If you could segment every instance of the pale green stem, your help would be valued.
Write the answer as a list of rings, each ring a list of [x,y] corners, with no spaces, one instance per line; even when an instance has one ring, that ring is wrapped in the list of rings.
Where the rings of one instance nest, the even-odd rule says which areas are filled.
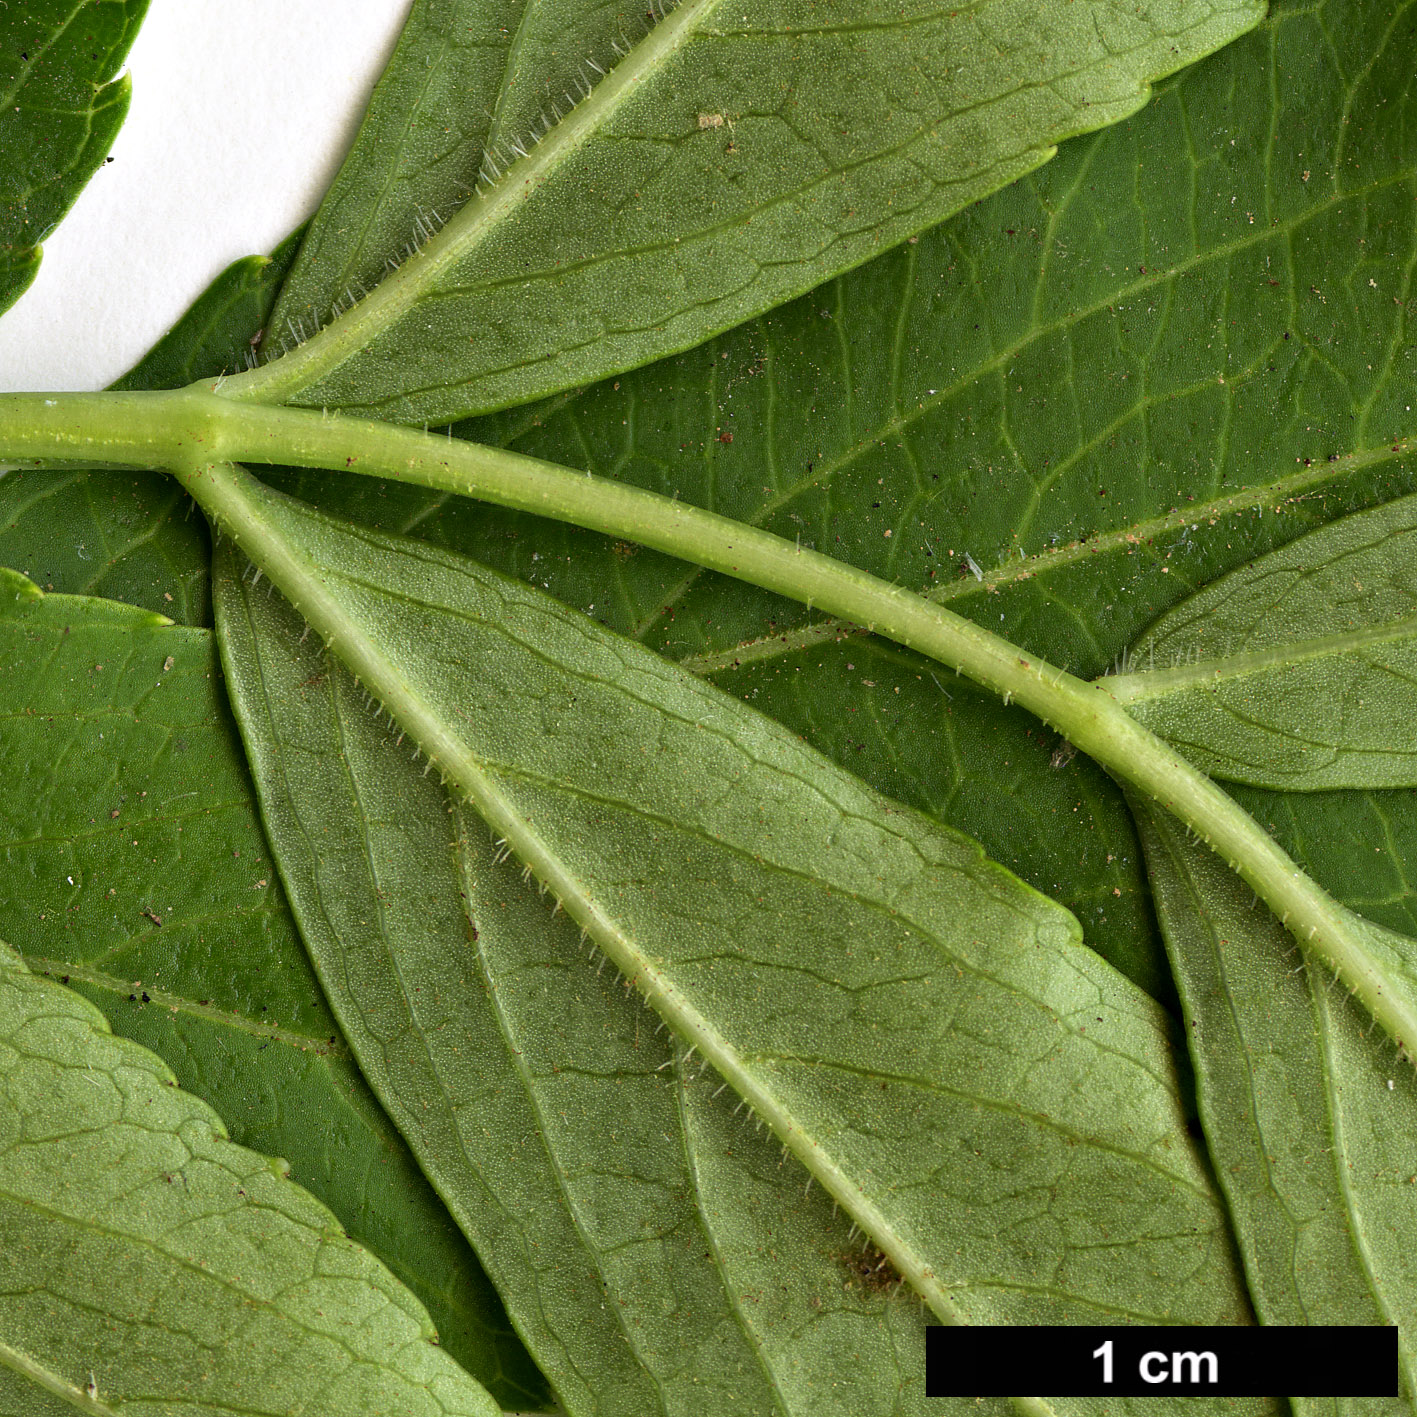
[[[136,462],[175,470],[206,462],[256,462],[351,470],[481,499],[607,533],[729,575],[841,617],[925,654],[1036,714],[1119,778],[1148,794],[1219,852],[1288,927],[1308,955],[1337,975],[1406,1054],[1417,1037],[1417,1009],[1370,958],[1356,920],[1318,886],[1227,793],[1132,718],[1110,693],[1106,680],[1089,684],[910,591],[759,529],[659,495],[505,451],[371,421],[330,417],[315,412],[237,404],[196,388],[168,394],[0,395],[0,457]],[[256,545],[247,552],[281,584]]]

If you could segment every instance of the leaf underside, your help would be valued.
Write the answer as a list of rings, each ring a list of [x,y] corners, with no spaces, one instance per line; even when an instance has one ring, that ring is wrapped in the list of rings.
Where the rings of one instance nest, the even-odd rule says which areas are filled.
[[[308,330],[353,300],[411,235],[425,243],[336,325],[250,378],[249,394],[408,422],[438,422],[527,401],[690,347],[888,249],[1047,161],[1060,139],[1117,121],[1145,103],[1150,83],[1251,29],[1264,12],[1258,0],[1063,3],[1011,0],[947,10],[914,0],[891,10],[820,8],[807,0],[767,0],[747,9],[724,0],[690,0],[647,13],[649,28],[593,3],[423,5],[376,99],[364,140],[310,233],[310,262],[277,312],[277,339],[292,317]],[[454,135],[429,131],[429,80],[440,91],[460,77],[486,97],[487,129],[464,117]],[[462,204],[441,232],[434,194]],[[494,42],[499,24],[507,47],[501,76]],[[462,158],[461,193],[449,169]]]
[[[150,612],[81,597],[39,596],[31,585],[7,573],[0,621],[0,773],[8,787],[0,802],[0,935],[22,951],[32,969],[68,983],[101,1009],[115,1031],[154,1050],[171,1065],[181,1085],[221,1111],[238,1143],[287,1160],[296,1179],[335,1212],[346,1232],[373,1250],[433,1313],[444,1348],[512,1407],[539,1406],[543,1391],[473,1255],[366,1086],[309,970],[264,840],[209,633],[169,626]]]
[[[496,1404],[435,1345],[426,1313],[383,1267],[343,1236],[330,1213],[285,1178],[283,1165],[228,1142],[222,1122],[204,1102],[182,1091],[156,1055],[111,1033],[99,1012],[70,990],[31,974],[9,945],[0,944],[0,1400],[18,1414],[60,1410],[278,1414],[309,1407],[382,1417],[499,1416]]]
[[[710,1101],[719,1079],[682,1055],[616,974],[587,966],[576,928],[564,916],[549,922],[547,904],[476,823],[461,820],[443,790],[371,716],[362,693],[279,599],[220,576],[224,648],[239,672],[243,715],[267,815],[314,960],[375,1085],[511,1302],[522,1331],[571,1413],[838,1411],[847,1414],[924,1412],[921,1309],[824,1196],[725,1095]]]
[[[1338,514],[1412,490],[1401,421],[1413,360],[1406,324],[1414,168],[1406,30],[1384,10],[1330,2],[1280,8],[1255,35],[1165,87],[1156,103],[1113,131],[1067,146],[1053,164],[911,245],[703,348],[604,385],[467,425],[461,432],[653,486],[767,525],[917,586],[1090,674],[1106,669],[1156,616],[1205,583]],[[846,627],[818,624],[798,608],[603,539],[400,488],[336,488],[315,475],[294,484],[329,507],[466,551],[527,578],[718,679],[883,789],[983,837],[991,853],[1074,907],[1094,940],[1161,994],[1137,841],[1117,792],[1051,734]],[[1415,926],[1403,866],[1416,827],[1408,792],[1279,793],[1241,789],[1237,795],[1349,904],[1400,929]],[[382,262],[383,234],[330,266],[366,283],[357,261]],[[1262,1229],[1234,1212],[1252,1282]],[[22,508],[11,529],[20,547],[38,519]],[[992,809],[1003,786],[1021,809],[1007,821]],[[1215,128],[1237,139],[1213,152],[1195,150]],[[565,968],[519,960],[523,975]]]
[[[1162,1016],[1142,994],[1075,942],[1075,925],[950,833],[873,797],[764,718],[527,587],[435,550],[345,528],[251,485],[268,528],[313,568],[320,586],[472,758],[488,783],[476,806],[497,813],[509,847],[556,882],[561,901],[670,1020],[794,1132],[813,1169],[849,1211],[875,1210],[906,1255],[918,1254],[945,1290],[950,1318],[1054,1322],[1123,1314],[1195,1322],[1244,1321],[1206,1175],[1189,1159]],[[277,602],[223,574],[217,592],[226,665],[278,857],[308,937],[379,939],[355,927],[374,885],[351,893],[345,880],[368,860],[360,813],[408,831],[409,814],[382,801],[385,781],[421,776],[395,723],[359,754],[380,764],[367,807],[346,782],[349,733],[342,720],[304,723],[306,666],[284,667],[304,630]],[[360,1001],[410,997],[402,969],[369,989],[351,981],[353,951],[336,950],[320,971],[346,1027],[357,1032]],[[433,1175],[457,1159],[449,1144],[421,1149],[417,1125],[429,1088],[374,1082]],[[445,931],[471,971],[500,919],[496,911]],[[395,1032],[419,1040],[418,1053],[475,1053],[444,1025]],[[350,695],[342,714],[374,716],[382,669],[366,666],[367,689]],[[372,1078],[385,1075],[387,1044],[353,1042]],[[1097,1252],[1082,1237],[1098,1224],[1127,1241]],[[320,880],[332,819],[345,846]],[[424,809],[437,838],[448,831],[442,798]],[[516,1318],[526,1302],[488,1259]],[[551,1009],[535,1027],[559,1033],[564,1015]],[[708,1039],[684,1025],[693,1013],[708,1021]],[[413,872],[412,889],[424,903],[427,883]]]
[[[1304,791],[1338,788],[1376,789],[1417,786],[1417,722],[1410,709],[1417,668],[1417,498],[1408,497],[1332,522],[1205,588],[1161,619],[1134,647],[1131,658],[1142,671],[1118,678],[1116,691],[1139,720],[1170,741],[1210,775],[1263,787]]]
[[[1196,1067],[1201,1114],[1218,1179],[1226,1193],[1257,1312],[1266,1324],[1395,1324],[1408,1335],[1417,1323],[1417,1261],[1409,1237],[1417,1161],[1417,1080],[1411,1066],[1373,1042],[1368,1017],[1323,974],[1302,962],[1294,943],[1230,870],[1157,810],[1135,803],[1157,901],[1184,1005]],[[1409,1339],[1400,1360],[1405,1399],[1295,1400],[1299,1413],[1409,1413],[1417,1380]],[[1417,940],[1392,935],[1388,944],[1413,967],[1417,962]]]
[[[1087,676],[1113,666],[1153,619],[1196,588],[1335,515],[1413,490],[1406,454],[1392,446],[1413,368],[1400,272],[1411,250],[1414,155],[1402,126],[1343,124],[1353,104],[1397,116],[1413,104],[1400,36],[1374,7],[1330,2],[1317,8],[1281,8],[1256,32],[1164,86],[1154,103],[1127,123],[1064,147],[1053,163],[916,242],[694,352],[572,395],[460,426],[459,433],[636,483],[754,522],[924,591]],[[447,545],[523,577],[704,672],[778,718],[874,785],[981,838],[992,855],[1077,912],[1091,943],[1160,998],[1169,996],[1135,836],[1116,788],[1055,735],[916,659],[782,601],[628,545],[404,487],[345,486],[311,473],[287,485],[332,511]],[[1236,137],[1200,163],[1191,135],[1215,125]],[[1358,290],[1353,314],[1327,291]],[[992,811],[1002,792],[1018,810]],[[1363,246],[1343,234],[1372,228]]]

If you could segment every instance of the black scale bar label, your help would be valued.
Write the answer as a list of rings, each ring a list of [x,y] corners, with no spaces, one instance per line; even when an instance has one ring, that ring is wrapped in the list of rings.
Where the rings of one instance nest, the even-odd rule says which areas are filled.
[[[926,1329],[926,1391],[928,1396],[1000,1397],[1029,1395],[1067,1397],[1126,1396],[1392,1397],[1398,1395],[1398,1329],[1390,1326],[1150,1327],[1036,1327],[932,1326]]]

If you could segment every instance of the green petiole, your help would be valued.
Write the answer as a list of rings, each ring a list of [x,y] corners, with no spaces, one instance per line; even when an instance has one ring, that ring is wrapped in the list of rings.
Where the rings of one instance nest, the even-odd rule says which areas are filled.
[[[913,592],[762,530],[648,491],[584,474],[515,453],[377,422],[233,401],[220,396],[221,380],[167,393],[0,395],[0,459],[151,466],[177,473],[197,501],[221,523],[232,513],[201,473],[223,463],[277,464],[358,472],[484,500],[629,540],[764,588],[857,624],[928,656],[1034,713],[1119,778],[1153,798],[1219,852],[1286,925],[1306,953],[1342,980],[1405,1054],[1417,1037],[1417,1008],[1368,953],[1358,921],[1316,884],[1229,795],[1130,716],[1104,680],[1088,683]],[[284,591],[279,557],[265,555],[259,534],[238,536],[245,553]]]

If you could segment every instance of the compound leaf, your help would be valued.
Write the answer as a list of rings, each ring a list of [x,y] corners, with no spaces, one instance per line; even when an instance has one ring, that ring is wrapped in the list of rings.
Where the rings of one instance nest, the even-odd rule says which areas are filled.
[[[903,247],[698,349],[575,393],[459,425],[459,434],[639,484],[757,524],[924,592],[1087,677],[1107,671],[1157,617],[1202,586],[1334,517],[1414,491],[1413,464],[1403,440],[1415,364],[1403,271],[1414,253],[1417,109],[1403,22],[1373,4],[1326,0],[1318,5],[1279,5],[1257,30],[1168,82],[1133,119],[1065,145],[1050,164]],[[451,547],[536,584],[747,698],[877,788],[977,836],[992,856],[1076,912],[1092,945],[1162,999],[1169,987],[1131,820],[1113,784],[1054,734],[912,657],[789,603],[624,543],[406,487],[364,486],[312,474],[286,486],[331,511]],[[1344,123],[1359,106],[1383,121]]]

